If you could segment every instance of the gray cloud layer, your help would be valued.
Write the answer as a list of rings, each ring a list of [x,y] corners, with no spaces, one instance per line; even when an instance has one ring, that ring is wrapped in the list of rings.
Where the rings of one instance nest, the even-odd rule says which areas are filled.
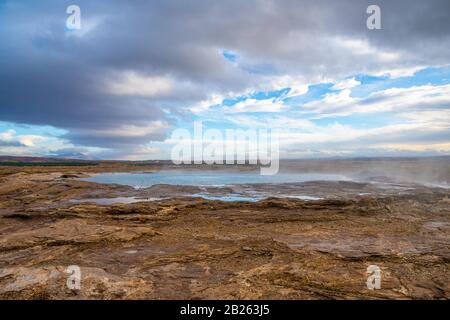
[[[175,116],[183,115],[183,108],[192,105],[214,93],[241,92],[256,87],[269,76],[284,75],[300,77],[306,81],[316,81],[321,78],[338,78],[360,73],[419,66],[448,64],[450,48],[450,0],[414,1],[376,1],[382,10],[382,31],[369,31],[366,27],[366,7],[374,1],[349,0],[345,1],[252,0],[248,1],[173,0],[157,1],[76,1],[82,11],[82,34],[65,31],[66,7],[73,2],[48,0],[33,2],[3,1],[0,5],[0,40],[2,44],[0,66],[0,120],[19,123],[50,125],[68,130],[66,138],[76,145],[115,148],[131,148],[152,140],[162,140]],[[171,80],[170,90],[147,95],[113,95],[105,89],[113,79],[120,80],[124,73],[131,71],[144,78],[160,77]],[[219,52],[224,49],[236,52],[239,56],[238,67],[225,60]],[[141,128],[140,133],[131,135],[127,133],[129,126]]]
[[[0,140],[0,147],[21,147],[25,145],[18,141],[10,141]]]

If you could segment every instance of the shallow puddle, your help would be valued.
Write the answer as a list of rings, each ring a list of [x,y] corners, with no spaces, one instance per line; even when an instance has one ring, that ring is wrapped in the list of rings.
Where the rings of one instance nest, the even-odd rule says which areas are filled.
[[[100,198],[78,199],[74,199],[69,202],[77,204],[82,203],[94,203],[100,205],[108,205],[121,203],[126,204],[139,202],[152,201],[156,201],[164,199],[162,198],[147,198],[127,197],[117,197],[113,198]]]

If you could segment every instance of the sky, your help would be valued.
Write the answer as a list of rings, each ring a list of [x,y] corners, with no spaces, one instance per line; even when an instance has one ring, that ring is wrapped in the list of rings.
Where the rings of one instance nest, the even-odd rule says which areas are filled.
[[[358,0],[336,1],[268,0],[206,0],[122,1],[0,0],[0,155],[140,160],[169,158],[172,145],[171,135],[177,128],[192,130],[194,121],[202,121],[205,128],[228,129],[276,128],[280,136],[280,157],[286,158],[361,157],[386,156],[433,156],[450,154],[450,1],[446,0]],[[381,30],[369,30],[366,25],[368,5],[377,4],[381,10]],[[67,6],[77,4],[81,10],[81,30],[67,29]]]

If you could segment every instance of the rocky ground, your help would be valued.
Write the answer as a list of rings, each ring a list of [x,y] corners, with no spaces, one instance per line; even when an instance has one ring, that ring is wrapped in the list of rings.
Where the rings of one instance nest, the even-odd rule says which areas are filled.
[[[80,181],[76,178],[99,169],[50,168],[1,170],[0,181],[0,298],[5,299],[450,299],[450,202],[448,189],[422,187],[409,192],[346,196],[316,201],[271,198],[254,203],[209,201],[186,197],[168,187],[159,186],[171,199],[104,206],[90,203],[74,203],[70,200],[90,197],[151,196],[152,189],[139,191],[129,187]],[[368,290],[366,284],[368,265],[378,265],[381,270],[381,290]],[[81,268],[81,289],[76,291],[67,287],[67,266],[76,265]],[[315,187],[323,190],[340,189],[339,183]],[[352,188],[370,188],[363,185],[353,185]]]

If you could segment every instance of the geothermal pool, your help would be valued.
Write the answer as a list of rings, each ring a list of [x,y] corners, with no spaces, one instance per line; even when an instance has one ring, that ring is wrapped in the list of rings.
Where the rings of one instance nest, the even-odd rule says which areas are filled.
[[[268,184],[299,183],[313,181],[351,181],[351,179],[343,175],[333,174],[309,173],[282,173],[270,176],[264,176],[259,174],[259,172],[254,172],[198,171],[157,171],[159,172],[137,173],[104,173],[98,174],[81,180],[99,183],[128,185],[137,188],[144,188],[159,184],[197,186],[223,186],[249,184]]]

